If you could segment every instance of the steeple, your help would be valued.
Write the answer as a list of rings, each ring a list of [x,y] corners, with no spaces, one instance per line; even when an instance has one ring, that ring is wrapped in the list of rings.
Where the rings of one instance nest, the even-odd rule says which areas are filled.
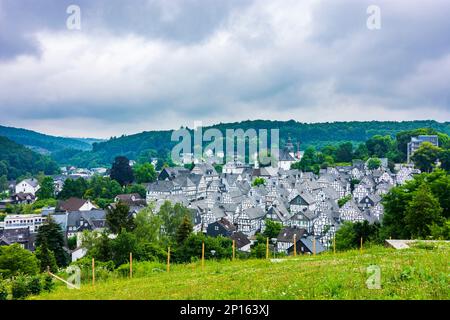
[[[288,139],[286,145],[285,144],[285,148],[289,153],[293,153],[294,152],[294,148],[290,135],[288,135]]]

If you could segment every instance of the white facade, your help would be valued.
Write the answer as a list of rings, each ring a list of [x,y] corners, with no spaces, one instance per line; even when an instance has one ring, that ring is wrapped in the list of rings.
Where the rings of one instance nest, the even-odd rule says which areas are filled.
[[[37,191],[38,191],[40,187],[36,180],[32,179],[25,179],[17,184],[15,187],[15,192],[18,193],[29,193],[35,195]]]
[[[47,218],[40,215],[7,215],[4,220],[4,229],[29,228],[31,233],[37,232],[40,226],[45,222]]]

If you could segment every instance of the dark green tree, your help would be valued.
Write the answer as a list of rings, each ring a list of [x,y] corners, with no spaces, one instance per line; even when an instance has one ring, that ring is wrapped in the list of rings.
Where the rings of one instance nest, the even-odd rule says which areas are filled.
[[[366,145],[368,150],[369,156],[381,158],[383,158],[387,157],[388,152],[391,151],[394,145],[394,141],[392,139],[389,135],[384,136],[378,135],[376,135],[366,141]]]
[[[439,201],[433,195],[428,185],[423,183],[414,194],[406,209],[405,218],[405,224],[413,238],[424,238],[430,235],[430,226],[434,224],[439,225],[443,225],[442,209],[440,206]]]
[[[178,244],[182,244],[189,236],[192,232],[193,230],[193,226],[191,220],[188,215],[185,215],[177,231],[176,238]]]
[[[353,158],[353,144],[350,142],[345,142],[347,143],[342,143],[338,145],[338,147],[336,151],[336,162],[351,162]]]
[[[106,217],[106,223],[111,232],[115,234],[118,234],[124,229],[128,231],[132,231],[135,227],[134,220],[133,216],[129,213],[130,207],[125,203],[120,201],[115,204],[107,208]]]
[[[111,245],[112,259],[116,266],[127,263],[129,262],[130,254],[131,253],[135,254],[138,250],[138,246],[139,242],[135,235],[131,232],[129,232],[125,229],[123,229],[116,238],[111,241]],[[138,257],[135,258],[138,259]]]
[[[27,250],[22,248],[19,244],[14,244],[7,246],[0,246],[0,273],[4,278],[8,278],[16,276],[20,274],[35,275],[39,270],[38,261],[34,254]]]
[[[442,149],[428,142],[424,142],[416,152],[415,151],[411,158],[417,168],[424,172],[430,172],[434,168],[437,161],[442,151]]]
[[[41,246],[37,247],[35,254],[40,264],[40,271],[43,272],[47,271],[47,267],[49,267],[50,271],[54,273],[58,270],[56,261],[54,253],[48,249],[47,244],[46,242],[43,242]]]
[[[69,179],[65,180],[64,185],[62,191],[58,194],[58,198],[66,200],[72,197],[80,198],[84,198],[83,197],[85,193],[88,188],[88,183],[85,179],[81,178],[79,178],[75,180],[73,179]]]
[[[371,170],[379,169],[381,167],[382,163],[380,159],[378,158],[370,158],[368,161],[368,169]]]
[[[55,194],[55,188],[53,180],[51,177],[44,177],[40,185],[40,189],[38,190],[36,194],[39,199],[47,199],[54,198]]]
[[[37,235],[36,242],[36,246],[39,247],[46,246],[49,250],[53,252],[58,266],[61,267],[67,266],[69,259],[68,255],[64,248],[65,243],[64,239],[64,235],[60,225],[58,224],[49,216],[47,220],[39,229]]]
[[[111,171],[110,174],[111,179],[116,180],[122,186],[130,184],[134,181],[133,169],[131,167],[129,163],[129,159],[123,156],[119,156],[117,157],[116,157],[112,165]]]
[[[256,187],[261,185],[265,185],[266,182],[264,178],[260,177],[256,177],[253,182],[252,185],[252,186]]]
[[[448,172],[450,172],[450,149],[445,149],[447,150],[442,150],[440,154],[439,155],[439,159],[441,163],[441,168],[447,171]]]
[[[151,163],[143,163],[141,164],[136,164],[133,168],[133,172],[135,180],[138,183],[150,183],[155,181],[157,177],[157,173],[156,173],[155,169]]]
[[[265,221],[265,228],[263,233],[264,237],[271,239],[273,238],[277,238],[282,229],[282,224],[276,221],[275,221],[267,219]]]

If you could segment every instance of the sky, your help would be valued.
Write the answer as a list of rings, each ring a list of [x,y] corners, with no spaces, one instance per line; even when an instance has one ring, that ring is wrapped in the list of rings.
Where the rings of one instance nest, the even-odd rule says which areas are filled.
[[[338,0],[121,0],[0,0],[0,124],[25,128],[59,136],[94,137],[101,138],[144,131],[193,127],[196,120],[205,124],[253,119],[294,120],[302,122],[321,122],[362,120],[424,120],[450,121],[450,1],[446,0]],[[67,28],[67,22],[74,21],[73,11],[66,12],[70,4],[80,7],[80,29]],[[366,9],[374,4],[380,9],[379,29],[368,28],[367,22],[379,18]]]

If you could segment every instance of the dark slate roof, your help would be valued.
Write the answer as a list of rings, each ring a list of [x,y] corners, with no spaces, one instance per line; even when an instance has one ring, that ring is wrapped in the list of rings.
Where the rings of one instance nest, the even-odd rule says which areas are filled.
[[[281,149],[279,153],[279,161],[295,161],[295,159],[289,154],[289,150],[285,149]]]
[[[311,253],[314,251],[313,236],[308,236],[306,237],[302,237],[300,240],[300,241]],[[326,250],[325,249],[322,245],[319,240],[316,239],[315,244],[315,253],[317,254],[322,252]]]
[[[251,219],[257,219],[261,218],[265,216],[265,213],[263,209],[259,207],[251,207],[253,208],[249,208],[244,211],[248,216]]]
[[[236,246],[239,249],[251,243],[249,239],[248,239],[246,235],[239,231],[237,232],[235,232],[229,237],[233,240],[235,240]]]
[[[301,238],[306,232],[306,230],[302,228],[289,227],[285,227],[287,228],[282,229],[279,234],[277,238],[277,241],[282,242],[293,242],[294,236],[295,234],[297,240]]]
[[[147,186],[147,190],[151,192],[163,192],[165,193],[173,191],[175,187],[175,183],[173,181],[169,181],[165,180],[166,181],[160,181],[160,180],[153,183],[151,183]]]
[[[76,211],[80,209],[87,201],[88,200],[76,198],[74,197],[72,197],[67,200],[59,203],[58,208],[61,211]]]
[[[12,229],[6,229],[2,230],[2,234],[0,236],[2,238],[7,242],[12,243],[21,243],[30,241],[30,237],[31,233],[30,234],[29,228],[16,228]]]
[[[236,227],[229,221],[225,218],[222,218],[219,220],[215,222],[219,224],[228,231],[232,231],[230,232],[236,231]]]

